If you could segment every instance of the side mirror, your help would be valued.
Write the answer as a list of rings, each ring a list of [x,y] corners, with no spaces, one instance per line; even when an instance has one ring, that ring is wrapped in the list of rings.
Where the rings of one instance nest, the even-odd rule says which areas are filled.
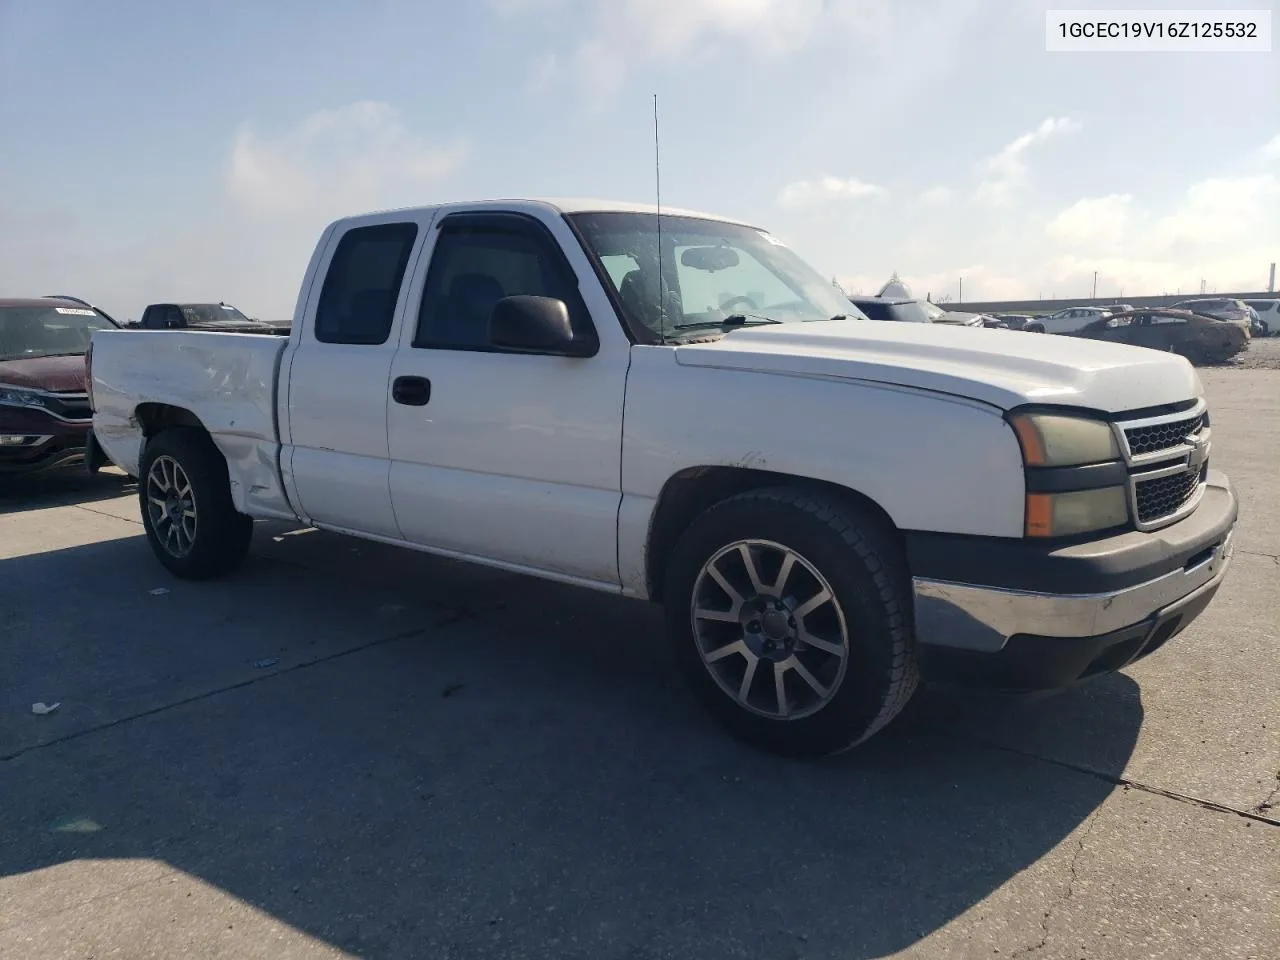
[[[515,295],[498,300],[490,319],[489,338],[491,345],[518,351],[578,357],[592,356],[598,349],[595,343],[575,339],[567,305],[559,299],[526,295]]]

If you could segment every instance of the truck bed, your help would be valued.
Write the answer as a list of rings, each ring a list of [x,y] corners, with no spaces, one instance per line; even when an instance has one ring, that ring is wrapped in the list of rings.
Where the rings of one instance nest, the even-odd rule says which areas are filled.
[[[279,464],[280,441],[277,419],[277,373],[288,338],[251,334],[164,330],[120,330],[95,332],[92,344],[92,386],[95,439],[113,461],[132,476],[137,476],[147,419],[160,407],[186,411],[204,425],[227,460],[233,480],[232,493],[238,508],[255,516],[294,516],[281,487]],[[97,371],[110,371],[104,380]]]

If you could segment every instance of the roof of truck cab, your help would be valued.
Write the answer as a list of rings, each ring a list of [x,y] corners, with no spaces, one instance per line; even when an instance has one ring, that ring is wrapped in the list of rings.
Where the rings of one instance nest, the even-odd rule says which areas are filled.
[[[448,212],[490,209],[519,212],[548,211],[563,214],[590,213],[634,213],[657,214],[660,208],[655,204],[591,198],[495,198],[469,201],[452,201],[376,212],[380,214],[435,210]],[[659,211],[665,216],[680,216],[738,224],[759,229],[749,222],[728,216],[662,205]],[[372,211],[343,218],[337,222],[360,219],[375,213]]]

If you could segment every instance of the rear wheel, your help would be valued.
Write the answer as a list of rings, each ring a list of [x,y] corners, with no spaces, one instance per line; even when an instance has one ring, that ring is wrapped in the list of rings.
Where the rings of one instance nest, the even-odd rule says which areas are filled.
[[[696,519],[677,544],[668,569],[665,595],[668,630],[678,659],[697,697],[732,734],[758,747],[789,756],[814,757],[840,752],[864,741],[888,724],[905,706],[919,683],[913,640],[909,582],[897,543],[874,518],[825,495],[780,488],[747,492],[720,503]]]
[[[1030,324],[1023,328],[1026,332],[1039,333],[1045,333],[1045,329],[1043,325],[1039,324]]]
[[[138,488],[143,522],[151,548],[161,563],[176,576],[186,579],[205,579],[223,576],[238,567],[247,553],[253,529],[252,519],[234,509],[226,463],[206,432],[187,427],[165,429],[148,442],[141,462]]]

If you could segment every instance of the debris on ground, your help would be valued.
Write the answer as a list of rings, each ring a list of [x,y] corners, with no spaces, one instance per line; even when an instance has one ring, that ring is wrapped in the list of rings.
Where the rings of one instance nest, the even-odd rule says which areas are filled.
[[[277,665],[280,661],[276,658],[265,658],[253,661],[252,666],[259,669],[265,669]]]
[[[60,702],[56,702],[52,704],[47,704],[43,702],[37,702],[32,704],[31,711],[34,715],[47,715],[52,713],[60,707]]]
[[[154,596],[160,596],[168,594],[170,592],[168,588],[160,587],[152,589],[148,592]]]

